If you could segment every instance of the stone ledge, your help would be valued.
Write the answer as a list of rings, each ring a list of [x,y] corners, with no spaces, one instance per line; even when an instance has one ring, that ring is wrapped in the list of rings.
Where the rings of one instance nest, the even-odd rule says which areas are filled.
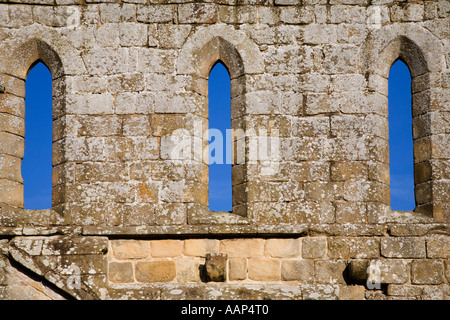
[[[216,300],[287,300],[291,299],[300,300],[338,300],[340,292],[340,285],[315,285],[263,284],[249,284],[241,285],[217,283],[203,284],[176,284],[168,283],[163,286],[159,284],[149,285],[139,285],[131,286],[115,285],[109,289],[104,299],[128,299],[132,300],[136,299],[179,300],[185,299],[192,300],[209,300],[212,296]]]
[[[86,236],[125,236],[146,237],[158,237],[209,236],[213,235],[222,236],[240,236],[244,234],[247,236],[272,236],[277,234],[288,235],[293,237],[310,235],[315,236],[323,235],[328,236],[385,236],[389,234],[392,236],[422,236],[432,234],[450,234],[450,229],[448,224],[444,223],[405,224],[401,223],[389,223],[385,224],[308,224],[290,225],[280,224],[276,226],[270,225],[187,225],[152,226],[147,225],[126,227],[120,226],[113,227],[99,226],[60,226],[38,227],[31,226],[23,227],[0,227],[0,236],[42,236],[80,234]]]

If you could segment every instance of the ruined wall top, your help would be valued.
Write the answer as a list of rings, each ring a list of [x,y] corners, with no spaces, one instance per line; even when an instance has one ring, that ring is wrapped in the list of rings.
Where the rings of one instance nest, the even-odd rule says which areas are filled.
[[[2,234],[25,234],[31,227],[34,233],[80,230],[85,234],[255,234],[302,233],[306,230],[336,234],[350,234],[356,230],[368,234],[384,234],[386,223],[408,222],[431,224],[450,220],[449,136],[450,132],[449,24],[450,6],[449,1],[339,0],[219,0],[213,1],[153,0],[23,0],[0,2],[0,227]],[[45,62],[53,77],[53,204],[52,210],[23,210],[23,182],[20,169],[24,148],[25,81],[30,68],[38,61]],[[217,213],[208,210],[208,166],[203,154],[207,143],[204,132],[208,122],[208,78],[211,67],[221,60],[230,72],[232,129],[241,134],[233,143],[246,142],[232,165],[233,211]],[[390,67],[398,59],[405,61],[411,71],[416,209],[412,212],[395,212],[390,209],[387,82]],[[263,158],[257,151],[269,136],[273,155]]]

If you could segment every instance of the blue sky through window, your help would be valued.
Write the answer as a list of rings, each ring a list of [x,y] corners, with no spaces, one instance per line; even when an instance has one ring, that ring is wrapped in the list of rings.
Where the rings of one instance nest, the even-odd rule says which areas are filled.
[[[411,94],[411,77],[408,67],[401,60],[397,60],[390,69],[388,90],[389,110],[389,142],[390,164],[390,174],[391,208],[394,210],[411,211],[415,209],[413,154],[412,121]]]
[[[211,69],[208,85],[209,128],[210,130],[210,147],[209,151],[210,155],[209,176],[209,207],[211,211],[232,211],[232,193],[231,170],[231,149],[230,136],[228,131],[228,137],[226,130],[231,128],[231,110],[230,81],[229,74],[223,63],[219,62]],[[211,160],[219,160],[215,163],[211,163]],[[220,134],[216,134],[216,130],[220,130]],[[222,141],[220,142],[220,136]]]
[[[44,64],[39,61],[30,71],[27,77],[26,84],[26,96],[25,103],[26,107],[25,118],[25,153],[22,165],[22,175],[24,182],[24,200],[25,209],[49,209],[52,205],[52,200],[51,196],[52,190],[52,77],[50,72]]]

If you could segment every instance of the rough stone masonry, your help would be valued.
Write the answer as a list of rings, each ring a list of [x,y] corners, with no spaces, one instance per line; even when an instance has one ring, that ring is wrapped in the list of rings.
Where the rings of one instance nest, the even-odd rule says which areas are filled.
[[[0,299],[432,299],[450,298],[450,20],[450,3],[446,0],[221,0],[199,1],[171,0],[0,0]],[[40,60],[50,69],[53,81],[53,185],[51,210],[24,210],[21,162],[24,155],[25,82],[29,69]],[[407,63],[411,74],[416,209],[412,212],[393,211],[390,207],[387,82],[390,68],[398,58]],[[236,158],[232,167],[233,212],[210,212],[208,208],[208,165],[201,153],[208,141],[203,129],[208,127],[208,79],[211,68],[219,60],[228,68],[231,80],[231,116]],[[267,136],[278,142],[276,157],[255,158],[253,146],[260,147]]]

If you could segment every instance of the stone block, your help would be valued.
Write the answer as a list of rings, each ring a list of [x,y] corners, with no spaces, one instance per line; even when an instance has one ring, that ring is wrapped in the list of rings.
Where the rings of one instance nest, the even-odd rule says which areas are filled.
[[[350,286],[346,285],[341,285],[339,289],[339,300],[365,300],[365,290],[364,286],[360,286],[352,285]]]
[[[388,258],[425,258],[426,253],[425,246],[425,238],[407,237],[399,237],[397,238],[382,238],[380,242],[381,246],[381,255]]]
[[[374,285],[378,283],[381,284],[385,283],[402,284],[407,282],[410,278],[410,262],[406,260],[401,260],[393,259],[389,260],[371,260],[369,266],[367,270],[369,275],[368,280],[370,282]]]
[[[108,277],[109,281],[116,283],[127,283],[134,282],[133,271],[133,267],[131,263],[129,262],[110,262],[108,265]]]
[[[178,18],[180,23],[215,23],[217,20],[218,11],[217,13],[217,7],[215,4],[205,3],[190,3],[186,4],[182,4],[178,6]]]
[[[264,245],[265,241],[262,239],[255,238],[257,239],[225,239],[220,242],[219,252],[226,254],[231,258],[241,258],[256,257],[260,257],[264,256]]]
[[[343,275],[346,268],[346,264],[344,260],[317,260],[314,262],[315,268],[315,276],[314,278],[317,283],[332,284],[345,284],[345,281]]]
[[[181,48],[185,42],[190,33],[192,27],[189,25],[173,25],[159,24],[157,31],[157,36],[160,48],[168,49],[177,48]]]
[[[138,22],[151,23],[163,23],[172,22],[174,13],[173,7],[171,5],[161,4],[154,4],[150,5],[144,4],[138,4],[136,10],[136,18]]]
[[[302,286],[302,296],[303,300],[337,300],[339,293],[339,285],[311,284]]]
[[[148,241],[130,240],[111,240],[111,244],[113,252],[115,258],[120,260],[137,259],[143,259],[148,257],[150,253],[150,244]]]
[[[219,249],[219,240],[209,239],[186,239],[184,242],[184,255],[192,256],[205,257],[207,253],[214,254],[218,253]]]
[[[444,280],[443,274],[444,270],[444,266],[442,260],[413,260],[411,264],[411,284],[441,284]]]
[[[245,280],[247,277],[247,259],[241,258],[231,258],[233,259],[229,259],[229,267],[228,280],[233,281],[241,280]]]
[[[307,260],[283,260],[281,263],[281,280],[286,281],[298,281],[302,283],[314,283],[314,262]]]
[[[4,113],[0,113],[0,131],[5,132],[11,133],[20,136],[24,136],[25,134],[25,122],[23,118],[19,117],[9,114]]]
[[[389,284],[387,290],[388,295],[393,296],[413,297],[417,297],[422,295],[423,289],[424,288],[420,286],[408,285],[405,284],[403,285]]]
[[[367,222],[366,211],[366,203],[362,202],[335,202],[336,214],[336,223],[363,223]]]
[[[232,24],[249,23],[255,23],[257,15],[256,10],[250,6],[221,6],[218,11],[218,17],[221,22]]]
[[[125,47],[146,46],[148,42],[148,36],[147,34],[148,30],[147,25],[143,24],[133,23],[128,22],[124,22],[119,25],[119,33],[120,45]]]
[[[440,258],[449,259],[450,257],[450,237],[445,235],[434,235],[427,238],[426,241],[427,257],[430,258]]]
[[[12,156],[5,154],[0,154],[0,179],[3,179],[10,180],[22,183],[23,181],[21,173],[21,166],[22,162],[20,158],[13,156]]]
[[[333,258],[347,259],[350,258],[379,258],[379,243],[378,239],[361,237],[362,238],[347,237],[349,238],[337,237],[332,237],[328,239],[328,257]]]
[[[333,163],[331,167],[331,177],[332,181],[358,180],[366,180],[368,176],[368,169],[365,163],[360,161],[338,161]]]
[[[183,242],[180,240],[151,240],[150,242],[151,252],[151,256],[154,257],[176,257],[181,255],[182,254],[182,250]]]
[[[310,237],[306,238],[302,238],[302,257],[305,259],[309,259],[324,258],[327,250],[327,239],[324,237]]]
[[[280,20],[285,23],[290,24],[308,24],[314,22],[314,13],[311,6],[288,6],[286,7],[280,7]]]
[[[185,116],[178,114],[152,114],[151,120],[152,134],[155,136],[171,135],[175,130],[180,129],[185,129]]]
[[[122,128],[124,136],[145,136],[149,135],[151,131],[150,126],[150,120],[148,116],[144,115],[129,115],[123,117],[123,128]]]
[[[266,255],[275,258],[290,258],[297,257],[300,253],[300,243],[299,239],[267,239],[265,243],[265,251]]]
[[[249,258],[248,261],[248,278],[252,280],[259,281],[279,281],[281,276],[281,265],[280,261],[264,258]]]
[[[201,259],[193,258],[184,258],[176,261],[177,277],[177,281],[181,283],[192,282],[201,282],[201,273],[200,271],[202,263]]]
[[[4,132],[0,132],[0,150],[1,150],[3,154],[5,154],[16,157],[23,158],[24,156],[24,149],[25,145],[24,138],[11,133]]]
[[[175,261],[161,260],[162,261],[157,261],[141,262],[137,262],[135,266],[135,276],[137,281],[145,283],[156,282],[168,282],[173,281],[176,277],[176,266]]]
[[[23,207],[23,185],[22,183],[9,180],[5,179],[0,179],[0,190],[3,190],[0,194],[0,203],[5,203],[14,206],[19,207]]]

